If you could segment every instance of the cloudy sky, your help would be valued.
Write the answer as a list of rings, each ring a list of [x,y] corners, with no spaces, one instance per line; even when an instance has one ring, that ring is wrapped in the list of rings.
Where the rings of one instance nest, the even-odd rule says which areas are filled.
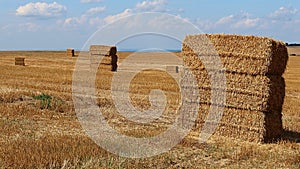
[[[29,0],[0,0],[0,50],[63,50],[70,47],[77,49],[81,49],[85,43],[97,30],[101,29],[106,25],[111,24],[120,19],[118,18],[143,12],[158,12],[171,14],[180,17],[196,26],[205,33],[224,33],[265,36],[281,40],[290,43],[300,42],[300,0],[244,0],[242,1],[234,0],[143,0],[59,0],[54,1],[48,0],[39,1]],[[125,31],[121,27],[119,31]],[[160,29],[165,29],[163,25]],[[134,20],[129,24],[133,24]]]

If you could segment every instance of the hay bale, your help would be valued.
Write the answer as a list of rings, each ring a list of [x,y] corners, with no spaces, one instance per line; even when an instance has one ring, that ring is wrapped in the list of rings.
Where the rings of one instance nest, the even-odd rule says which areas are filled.
[[[116,46],[112,46],[100,45],[91,45],[90,48],[90,54],[93,55],[105,56],[109,56],[116,55],[117,54],[117,50]]]
[[[74,57],[75,55],[75,50],[71,48],[69,48],[68,50],[67,48],[66,54],[67,52],[67,56]]]
[[[239,74],[225,73],[226,79],[226,86],[225,88],[217,86],[216,88],[212,88],[210,78],[205,70],[192,69],[192,72],[197,80],[198,84],[193,86],[189,81],[190,78],[185,68],[181,74],[181,88],[185,90],[194,91],[198,88],[199,94],[199,103],[215,104],[222,106],[230,107],[234,107],[240,109],[254,110],[263,111],[281,111],[285,95],[285,83],[283,77],[273,76],[268,77],[266,76],[255,76],[244,74]],[[226,102],[221,105],[220,103],[211,101],[211,92],[215,92],[219,96],[226,95]],[[214,74],[220,74],[219,72]]]
[[[278,75],[282,75],[285,69],[285,65],[287,64],[288,56],[287,48],[283,42],[274,40],[269,38],[252,36],[224,35],[215,35],[204,34],[200,35],[188,35],[184,40],[182,48],[182,54],[185,60],[185,64],[188,66],[194,67],[199,65],[203,67],[204,65],[198,61],[192,59],[199,55],[205,57],[210,57],[214,55],[219,55],[224,67],[227,71],[240,73],[244,73],[256,75],[259,74],[264,75],[269,74]],[[198,51],[193,51],[194,48]]]
[[[223,107],[223,112],[220,122],[216,120],[218,119],[216,114],[212,116],[216,116],[210,120],[207,120],[207,116],[211,108],[212,109],[217,109],[222,107],[215,105],[203,104],[199,104],[199,111],[193,131],[195,131],[199,133],[204,130],[204,123],[214,126],[218,126],[214,132],[214,135],[222,136],[237,139],[243,141],[248,141],[255,142],[259,143],[272,141],[275,138],[279,138],[281,135],[283,130],[282,125],[282,117],[281,112],[278,111],[273,113],[257,111],[247,110],[233,108]],[[192,102],[188,104],[193,104]]]
[[[173,65],[167,65],[166,67],[166,71],[169,73],[179,73],[179,66]]]
[[[259,94],[257,95],[263,94],[270,89],[271,85],[273,86],[280,87],[284,87],[284,81],[281,76],[272,75],[268,76],[258,75],[257,76],[246,74],[232,73],[228,72],[224,72],[225,78],[226,76],[226,87],[227,91],[234,91],[251,94]],[[181,75],[182,79],[186,79],[190,78],[188,73],[186,72],[189,70],[193,73],[194,77],[198,80],[198,85],[202,88],[211,88],[211,80],[207,70],[203,69],[196,69],[182,68],[181,71]],[[211,74],[217,77],[220,77],[223,73],[223,72],[214,71],[210,71]],[[281,83],[276,83],[279,82]]]
[[[197,126],[202,126],[208,113],[209,108],[224,107],[224,113],[222,119],[219,123],[215,134],[222,136],[237,138],[242,140],[258,142],[265,142],[279,137],[282,132],[282,107],[285,95],[285,85],[284,78],[281,77],[286,67],[288,56],[286,47],[284,43],[267,38],[250,36],[224,35],[189,35],[184,39],[182,50],[183,60],[186,67],[182,69],[181,75],[182,79],[180,84],[183,89],[190,89],[191,92],[197,89],[199,92],[199,97],[197,101],[193,101],[189,100],[188,96],[196,93],[190,93],[183,97],[184,102],[191,104],[200,104],[199,115],[197,122]],[[223,74],[226,78],[226,87],[211,87],[211,76],[218,77]],[[216,64],[212,58],[220,55],[220,59],[225,69],[219,70],[213,66],[211,70],[205,67],[201,60],[205,59],[205,64],[212,65]],[[226,95],[226,102],[212,101],[211,96],[212,91],[218,95]],[[196,78],[197,84],[188,83],[192,77]],[[199,60],[198,56],[202,59]]]
[[[20,57],[16,57],[15,60],[15,65],[25,66],[25,58]]]

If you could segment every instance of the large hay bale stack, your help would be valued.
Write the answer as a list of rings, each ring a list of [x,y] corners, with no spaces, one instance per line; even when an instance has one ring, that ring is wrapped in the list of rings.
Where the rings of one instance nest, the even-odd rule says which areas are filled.
[[[15,65],[25,66],[25,58],[21,57],[16,57],[15,60]]]
[[[237,138],[248,141],[261,142],[266,142],[280,137],[282,130],[282,116],[281,112],[285,94],[285,84],[282,75],[286,67],[288,55],[285,43],[268,38],[251,36],[200,34],[202,35],[188,35],[183,42],[182,52],[184,63],[187,68],[183,69],[181,87],[191,89],[198,88],[199,92],[199,100],[195,103],[190,104],[200,104],[199,116],[197,122],[200,130],[211,107],[224,107],[224,113],[222,118],[215,133],[222,136]],[[226,87],[218,87],[212,88],[210,78],[212,74],[217,74],[224,73],[226,80]],[[213,64],[214,60],[209,58],[214,57],[218,55],[224,70],[210,70],[204,66]],[[210,100],[212,91],[220,95],[225,93],[226,97],[226,102],[222,104],[218,102],[214,103]],[[191,76],[186,69],[190,69],[198,83],[196,87],[187,82]],[[198,56],[202,57],[201,61]],[[211,69],[215,69],[213,65]],[[202,62],[205,58],[205,63]]]
[[[75,50],[71,48],[69,48],[68,50],[67,48],[66,54],[67,52],[67,56],[74,57],[75,55]]]

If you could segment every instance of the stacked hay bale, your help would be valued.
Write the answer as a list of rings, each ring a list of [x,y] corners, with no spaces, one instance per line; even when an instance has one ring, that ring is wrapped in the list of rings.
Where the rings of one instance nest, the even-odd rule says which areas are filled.
[[[117,52],[117,48],[114,46],[98,45],[91,45],[90,48],[90,54],[93,55],[98,56],[96,55],[101,56],[108,56],[115,55]]]
[[[118,62],[116,61],[117,57],[117,50],[116,46],[98,45],[91,45],[90,48],[89,52],[91,57],[95,60],[93,61],[98,64],[99,58],[97,57],[103,57],[101,61],[101,64],[107,65],[111,65],[113,71],[113,68],[117,67],[115,62]]]
[[[67,56],[74,57],[75,56],[75,52],[74,49],[70,48],[68,50],[67,48],[66,54],[67,52]]]
[[[171,65],[167,65],[166,67],[166,71],[170,73],[179,73],[179,67],[177,66]]]
[[[198,128],[201,128],[205,122],[206,117],[210,109],[224,107],[222,119],[218,124],[215,134],[223,136],[237,138],[243,140],[257,142],[267,142],[277,138],[282,134],[282,116],[281,112],[285,94],[285,84],[282,75],[286,67],[288,56],[286,45],[282,42],[273,40],[268,38],[251,36],[225,35],[190,35],[186,37],[183,43],[182,52],[184,63],[187,68],[183,70],[181,84],[183,88],[192,88],[197,87],[199,90],[199,101],[195,104],[200,104],[199,117],[197,122]],[[226,78],[226,87],[218,87],[212,88],[210,79],[212,76],[223,73]],[[226,102],[220,104],[219,102],[212,103],[211,96],[212,91],[226,96]],[[197,81],[199,86],[192,86],[185,82],[187,79],[191,78],[186,69],[190,69]],[[211,58],[216,56],[220,58],[222,69],[218,70],[212,70],[216,69],[215,64]]]
[[[16,57],[15,60],[15,65],[25,66],[25,58],[21,57]]]

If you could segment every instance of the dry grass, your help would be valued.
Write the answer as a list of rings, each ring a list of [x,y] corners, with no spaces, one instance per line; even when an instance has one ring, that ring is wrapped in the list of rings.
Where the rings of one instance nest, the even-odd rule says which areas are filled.
[[[197,133],[192,133],[179,144],[168,152],[154,157],[141,159],[131,159],[119,157],[109,153],[99,147],[87,137],[76,118],[73,106],[71,91],[73,69],[77,58],[67,57],[64,51],[60,52],[0,52],[0,143],[0,168],[185,168],[300,168],[300,124],[299,111],[300,103],[299,99],[300,95],[300,57],[290,57],[287,70],[284,76],[286,80],[286,94],[283,112],[283,125],[285,129],[284,136],[280,141],[268,144],[258,144],[238,141],[221,137],[215,136],[205,144],[199,144],[193,137]],[[144,125],[132,123],[117,114],[110,95],[110,82],[113,74],[110,70],[110,65],[101,64],[99,71],[101,75],[96,84],[99,97],[98,102],[100,108],[106,112],[105,116],[120,120],[117,122],[112,120],[108,123],[125,134],[138,137],[155,135],[165,130],[168,124],[172,124],[171,114],[166,111],[165,116],[152,124]],[[131,94],[133,103],[140,109],[147,109],[149,105],[148,97],[141,97],[148,93],[149,89],[143,89],[139,86],[148,85],[152,88],[160,88],[166,91],[168,98],[176,98],[180,97],[174,81],[163,72],[145,71],[136,77],[132,83]],[[53,99],[60,100],[60,103],[54,104],[50,108],[42,109],[39,101],[32,98],[43,93],[50,95]],[[26,67],[14,66],[14,59],[18,56],[26,56]],[[177,109],[176,99],[168,99],[169,110]],[[149,83],[158,77],[157,75],[164,78],[166,82],[156,83]],[[121,60],[131,53],[117,53]]]

